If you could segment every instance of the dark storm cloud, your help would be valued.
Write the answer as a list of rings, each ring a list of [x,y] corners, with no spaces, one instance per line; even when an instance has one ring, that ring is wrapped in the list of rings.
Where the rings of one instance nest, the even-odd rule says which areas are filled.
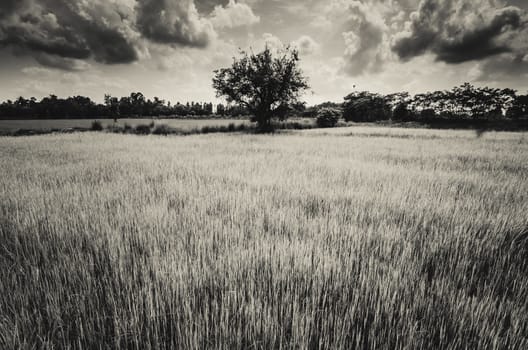
[[[211,23],[207,20],[200,16],[193,0],[143,0],[138,2],[137,7],[137,25],[142,34],[149,39],[155,42],[166,44],[171,44],[196,47],[205,47],[215,34]]]
[[[148,56],[148,42],[172,46],[204,48],[217,36],[216,29],[232,28],[257,23],[259,18],[246,3],[229,0],[0,0],[0,48],[11,47],[19,54],[31,55],[41,64],[57,68],[78,67],[77,60],[93,60],[106,64],[129,63]]]
[[[18,8],[23,5],[27,1],[21,0],[2,0],[2,2],[0,2],[0,19],[4,17],[5,17],[13,12]]]
[[[51,55],[43,53],[35,53],[34,57],[37,62],[44,66],[57,69],[69,71],[82,71],[87,69],[91,66],[89,64],[82,60],[67,58],[55,55]]]
[[[101,0],[86,1],[48,0],[37,1],[33,0],[20,1],[16,3],[8,0],[0,5],[0,46],[10,46],[22,51],[38,54],[54,55],[60,58],[73,59],[86,59],[91,58],[103,63],[130,63],[138,58],[137,52],[134,41],[134,33],[129,20],[131,14],[127,12],[126,8],[115,3]]]
[[[491,0],[460,1],[456,0],[422,0],[417,12],[412,13],[409,30],[396,36],[396,39],[392,48],[401,59],[405,60],[429,52],[434,53],[438,60],[450,63],[457,63],[482,59],[498,54],[516,50],[515,43],[527,27],[527,22],[523,17],[523,11],[515,6],[500,7],[498,2]]]
[[[229,1],[230,0],[195,0],[195,4],[197,9],[199,13],[206,14],[208,14],[212,12],[216,6],[224,6],[228,5]]]

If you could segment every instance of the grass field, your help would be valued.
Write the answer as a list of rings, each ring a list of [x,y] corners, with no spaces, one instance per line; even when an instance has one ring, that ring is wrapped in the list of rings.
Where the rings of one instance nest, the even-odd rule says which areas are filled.
[[[170,127],[184,130],[188,130],[205,126],[226,126],[232,123],[237,124],[249,123],[249,121],[241,119],[152,119],[148,118],[142,119],[125,119],[119,119],[115,125],[113,119],[98,119],[105,127],[116,125],[122,127],[127,124],[133,127],[142,124],[148,125],[153,121],[157,124],[164,124]],[[11,132],[22,129],[33,130],[47,130],[75,128],[82,128],[89,129],[94,119],[51,119],[49,120],[0,120],[0,132]]]
[[[0,348],[34,348],[229,349],[233,348],[366,349],[528,349],[528,138],[523,133],[486,133],[478,136],[475,132],[372,128],[344,128],[263,135],[221,135],[166,137],[90,133],[11,138],[1,138],[0,219]]]

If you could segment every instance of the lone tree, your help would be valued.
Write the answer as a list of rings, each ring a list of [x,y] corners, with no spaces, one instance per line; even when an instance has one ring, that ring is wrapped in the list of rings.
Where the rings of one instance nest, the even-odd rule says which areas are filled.
[[[269,48],[258,54],[241,52],[242,57],[234,60],[233,65],[229,68],[216,70],[213,80],[213,86],[217,92],[217,97],[225,97],[229,103],[235,103],[244,107],[252,114],[260,131],[272,131],[271,119],[275,117],[283,119],[287,117],[287,113],[291,106],[298,103],[302,92],[309,88],[307,80],[298,66],[299,58],[297,51],[288,47],[274,54]]]

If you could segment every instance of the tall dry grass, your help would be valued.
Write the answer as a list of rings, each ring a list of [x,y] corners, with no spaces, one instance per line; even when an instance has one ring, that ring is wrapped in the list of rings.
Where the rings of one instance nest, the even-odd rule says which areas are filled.
[[[522,134],[488,133],[478,138],[471,132],[353,128],[262,136],[240,135],[166,137],[101,134],[52,135],[27,138],[0,138],[0,348],[229,349],[233,348],[372,349],[522,349],[528,348],[528,140]]]

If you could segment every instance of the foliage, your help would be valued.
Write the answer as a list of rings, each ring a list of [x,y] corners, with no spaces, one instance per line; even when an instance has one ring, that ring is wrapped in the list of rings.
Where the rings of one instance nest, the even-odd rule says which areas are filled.
[[[146,125],[143,124],[136,126],[135,129],[136,134],[143,135],[147,135],[151,133],[151,127],[150,125]]]
[[[260,129],[266,131],[270,130],[272,117],[282,119],[286,117],[292,105],[296,104],[302,92],[308,88],[307,81],[298,67],[299,57],[296,50],[287,48],[274,54],[270,48],[266,48],[264,51],[256,54],[252,53],[241,52],[242,57],[233,61],[232,67],[217,70],[213,79],[213,86],[217,92],[217,97],[225,97],[228,102],[245,107],[254,117]]]
[[[152,131],[152,134],[157,135],[163,135],[165,136],[171,133],[172,131],[170,127],[169,127],[165,124],[159,124],[161,125],[156,125]]]
[[[332,108],[340,111],[340,114],[342,114],[343,104],[341,103],[337,103],[328,101],[323,103],[308,107],[305,108],[302,113],[302,116],[308,118],[317,118],[318,112],[323,109],[326,108]]]
[[[457,120],[471,119],[476,120],[491,120],[499,118],[503,118],[503,111],[506,111],[516,99],[516,94],[514,90],[510,89],[497,89],[485,87],[475,87],[468,82],[449,91],[438,91],[422,94],[417,94],[413,99],[409,101],[409,106],[412,112],[415,116],[422,115],[421,110],[433,110],[435,115],[433,118],[440,116],[445,119],[445,118]],[[428,117],[434,113],[427,112]]]
[[[365,92],[360,92],[358,93],[352,93],[345,97],[344,109],[343,116],[346,121],[363,122],[367,122],[390,119],[390,108],[383,97],[382,95]]]
[[[322,108],[318,113],[318,115],[316,121],[317,126],[321,128],[327,128],[334,127],[337,125],[338,121],[342,114],[343,113],[339,110],[334,108],[327,107],[329,108]]]
[[[398,121],[407,121],[411,120],[411,114],[406,103],[402,102],[397,104],[392,113],[392,119]]]
[[[101,122],[97,120],[96,120],[92,122],[91,126],[91,130],[94,131],[102,131],[104,128]]]
[[[510,118],[517,120],[521,119],[528,120],[528,95],[519,95],[521,96],[516,96],[516,97],[510,107],[507,111],[506,115]]]
[[[344,112],[345,120],[360,121],[379,121],[391,118],[396,121],[416,121],[429,123],[442,122],[491,122],[509,119],[522,120],[524,115],[528,117],[528,102],[525,95],[517,95],[516,91],[511,89],[501,89],[485,87],[475,87],[467,82],[450,90],[438,91],[417,94],[412,96],[407,92],[400,92],[389,94],[385,96],[368,92],[356,92],[345,97]]]
[[[431,120],[437,117],[435,110],[432,108],[425,108],[420,111],[420,118],[424,120]]]
[[[69,97],[65,99],[52,95],[39,101],[34,97],[27,99],[20,97],[14,101],[8,100],[0,104],[0,119],[60,119],[73,118],[77,119],[99,117],[109,117],[120,118],[150,116],[208,116],[213,115],[214,105],[210,103],[189,102],[185,104],[177,103],[173,105],[156,97],[148,99],[140,92],[133,92],[128,96],[119,98],[106,94],[104,98],[104,104],[97,104],[87,97],[79,96]],[[224,106],[220,104],[217,108],[219,116],[233,117],[243,115],[248,116],[248,111],[243,108],[232,106]]]

